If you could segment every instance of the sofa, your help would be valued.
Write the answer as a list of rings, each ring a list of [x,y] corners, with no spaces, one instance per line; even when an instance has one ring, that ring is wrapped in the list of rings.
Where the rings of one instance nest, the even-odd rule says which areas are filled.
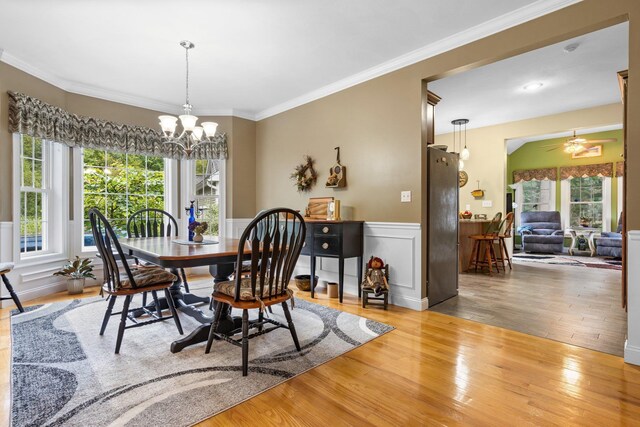
[[[518,229],[522,238],[522,246],[524,251],[529,253],[533,252],[542,253],[563,253],[564,233],[561,223],[560,213],[557,211],[530,211],[528,212],[523,212],[520,217],[520,225]]]
[[[597,256],[604,256],[618,258],[622,258],[622,214],[619,219],[616,232],[602,232],[600,237],[595,237],[596,251]]]

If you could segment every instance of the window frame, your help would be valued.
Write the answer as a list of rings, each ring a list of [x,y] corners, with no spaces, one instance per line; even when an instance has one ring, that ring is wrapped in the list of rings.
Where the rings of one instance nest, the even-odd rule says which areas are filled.
[[[73,169],[74,177],[73,182],[74,204],[74,228],[75,232],[73,238],[74,253],[81,257],[94,256],[98,249],[94,246],[84,246],[84,148],[80,147],[73,150]],[[164,192],[163,196],[164,200],[164,210],[170,212],[172,211],[171,207],[173,198],[173,186],[169,184],[173,181],[170,177],[173,176],[169,173],[172,169],[170,163],[170,159],[164,158],[164,172],[165,176],[164,183]]]
[[[46,180],[46,188],[37,192],[46,195],[46,206],[43,210],[43,217],[46,217],[46,230],[42,240],[47,242],[46,249],[30,252],[22,252],[20,246],[22,217],[21,213],[22,203],[21,196],[24,189],[33,188],[22,186],[22,135],[18,133],[13,133],[13,142],[13,259],[17,266],[26,266],[37,265],[45,262],[63,260],[68,259],[69,247],[68,248],[69,198],[68,192],[69,186],[68,146],[41,138],[43,154],[42,160],[43,180]]]
[[[196,161],[193,159],[183,160],[181,174],[181,194],[187,195],[184,205],[178,208],[183,209],[187,207],[190,200],[194,200],[195,194]],[[218,196],[219,216],[219,237],[224,237],[226,234],[226,196],[227,190],[226,163],[226,159],[218,159],[220,168],[219,171],[219,192]],[[188,215],[181,215],[181,229],[186,230],[188,223]],[[180,210],[181,214],[186,210]]]
[[[612,177],[602,177],[602,213],[603,217],[602,222],[602,228],[581,228],[580,231],[587,231],[591,230],[597,233],[611,231],[611,223],[612,183]],[[561,214],[564,230],[573,228],[570,222],[571,203],[571,180],[574,178],[569,178],[561,181],[561,201],[562,205]]]

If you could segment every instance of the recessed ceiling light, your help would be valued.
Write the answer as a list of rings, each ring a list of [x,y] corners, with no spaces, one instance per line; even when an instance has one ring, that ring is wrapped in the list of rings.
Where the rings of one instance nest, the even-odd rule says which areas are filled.
[[[526,91],[534,91],[541,88],[543,85],[543,83],[541,82],[532,82],[527,84],[522,88]]]
[[[570,53],[576,50],[580,45],[580,43],[579,42],[575,42],[565,46],[563,50],[567,53]]]

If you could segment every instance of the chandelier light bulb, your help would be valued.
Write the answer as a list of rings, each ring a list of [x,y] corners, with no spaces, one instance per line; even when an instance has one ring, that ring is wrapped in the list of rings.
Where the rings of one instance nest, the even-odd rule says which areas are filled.
[[[459,160],[459,169],[461,172],[464,168],[464,162],[461,157]]]
[[[162,131],[166,137],[173,137],[177,124],[177,118],[173,116],[165,115],[161,115],[159,118]]]
[[[465,161],[469,159],[470,155],[470,153],[466,146],[465,146],[461,152],[460,155],[460,159]]]
[[[213,137],[215,134],[217,129],[218,123],[212,122],[203,122],[202,125],[204,132],[207,137]]]

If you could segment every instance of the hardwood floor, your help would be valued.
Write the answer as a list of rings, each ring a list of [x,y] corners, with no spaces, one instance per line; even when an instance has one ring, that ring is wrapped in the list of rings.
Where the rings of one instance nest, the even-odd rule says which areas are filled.
[[[257,425],[492,425],[630,425],[640,423],[640,367],[625,364],[619,357],[429,311],[421,312],[390,306],[388,311],[374,308],[362,309],[355,297],[347,295],[342,305],[319,294],[316,302],[393,325],[397,329],[312,370],[290,380],[204,422],[199,426]],[[0,312],[0,425],[8,423],[9,405],[9,363],[10,347],[8,310],[3,308]],[[70,298],[63,293],[29,303],[51,302]],[[308,293],[298,292],[298,298],[309,299]],[[95,288],[85,296],[97,293]]]
[[[621,272],[614,270],[537,263],[515,262],[513,271],[490,276],[480,273],[461,273],[459,280],[459,295],[431,308],[437,312],[580,346],[616,355],[622,357],[627,327],[627,314],[621,307]]]

